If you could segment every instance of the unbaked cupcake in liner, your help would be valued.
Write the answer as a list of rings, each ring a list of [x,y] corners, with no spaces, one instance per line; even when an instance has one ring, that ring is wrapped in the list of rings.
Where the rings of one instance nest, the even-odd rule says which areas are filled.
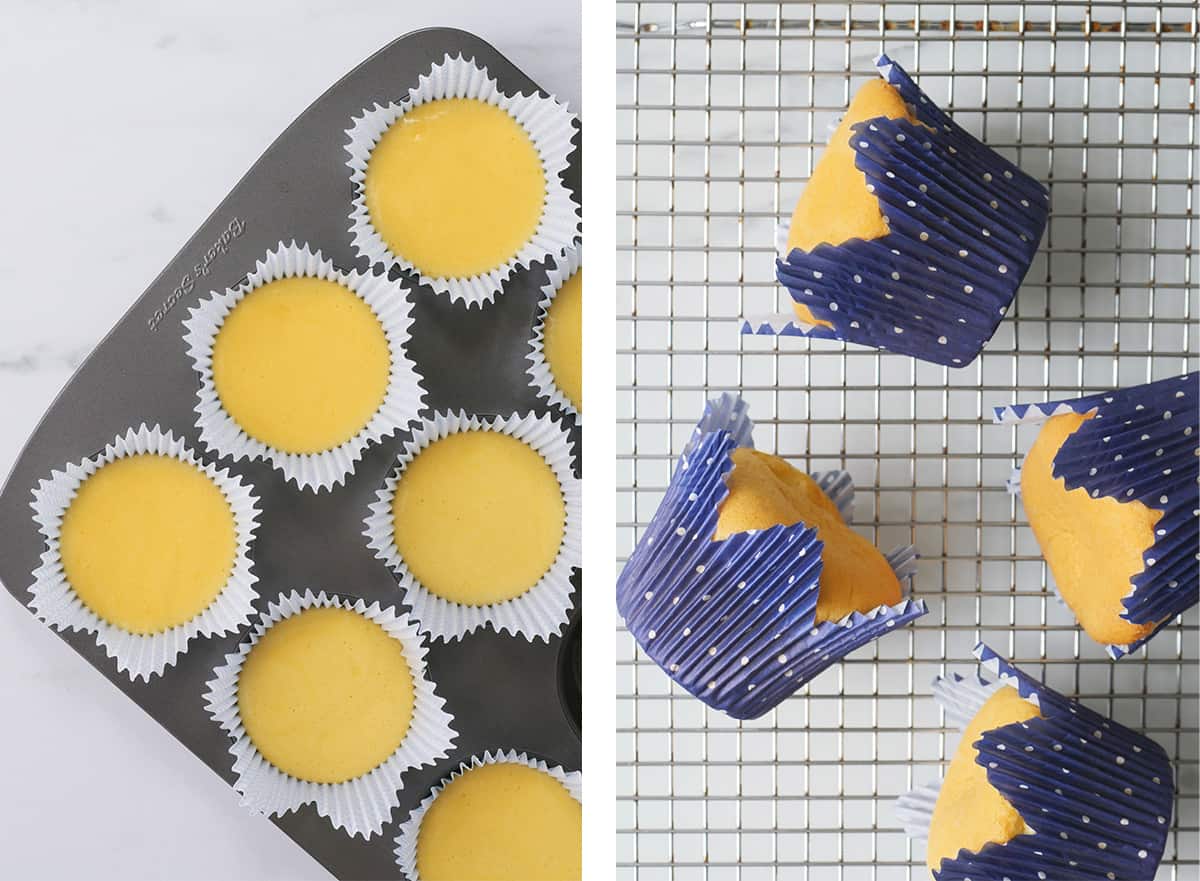
[[[1017,812],[1026,829],[1004,843],[988,842],[975,852],[962,848],[954,858],[944,858],[934,876],[939,881],[1022,881],[1035,878],[1050,881],[1143,881],[1154,876],[1166,842],[1174,800],[1173,775],[1167,755],[1159,744],[1065,697],[1017,669],[981,642],[973,653],[995,678],[950,676],[935,679],[934,694],[950,725],[964,730],[997,689],[1012,688],[1041,715],[988,730],[975,743],[977,764],[986,767],[986,779]],[[941,780],[912,790],[897,801],[896,813],[908,836],[927,838],[941,786]]]
[[[1035,404],[1020,404],[994,408],[996,423],[1044,422],[1068,414],[1093,414],[1068,436],[1052,459],[1053,478],[1062,480],[1067,491],[1083,488],[1093,498],[1108,498],[1123,503],[1137,503],[1162,514],[1153,528],[1153,542],[1142,555],[1145,567],[1130,579],[1128,594],[1123,597],[1121,618],[1136,625],[1158,625],[1141,638],[1127,644],[1105,644],[1113,659],[1135,651],[1179,614],[1200,602],[1200,567],[1197,550],[1200,510],[1197,505],[1197,483],[1200,478],[1200,372],[1079,398]],[[1009,482],[1010,491],[1020,493],[1020,471]]]
[[[184,441],[169,432],[143,424],[116,437],[100,454],[55,470],[34,489],[32,507],[46,546],[34,576],[29,604],[37,617],[60,631],[74,630],[96,634],[96,641],[115,662],[119,671],[127,673],[133,681],[161,674],[183,654],[193,638],[234,633],[250,620],[257,593],[249,554],[260,511],[253,486],[227,471],[202,463]],[[168,457],[193,467],[218,489],[231,513],[235,547],[227,580],[206,607],[181,623],[153,632],[132,632],[103,619],[85,603],[68,580],[61,551],[63,520],[87,480],[109,464],[142,455]],[[130,554],[138,553],[141,547],[130,547]]]
[[[370,549],[392,569],[404,591],[404,597],[421,629],[435,640],[453,641],[481,628],[547,641],[565,626],[572,603],[572,571],[581,565],[581,485],[573,470],[573,451],[561,421],[549,415],[517,414],[507,417],[482,418],[461,412],[439,412],[416,427],[406,442],[396,465],[371,505],[364,532]],[[464,432],[495,432],[513,438],[538,454],[556,478],[562,497],[565,516],[561,541],[555,558],[538,580],[524,592],[504,601],[475,605],[450,600],[434,592],[415,576],[397,546],[393,508],[397,488],[413,461],[424,451],[443,439]]]
[[[872,117],[851,126],[855,167],[865,175],[867,191],[876,196],[886,232],[873,239],[851,238],[839,244],[821,243],[809,250],[782,248],[776,261],[777,275],[793,299],[795,314],[745,319],[743,333],[797,335],[836,339],[887,350],[947,366],[965,366],[977,356],[1005,314],[1036,253],[1048,216],[1048,192],[1042,185],[960,127],[927,97],[900,66],[883,54],[875,62],[881,78],[896,89],[916,123],[907,118]]]
[[[408,881],[422,881],[418,868],[418,850],[422,823],[427,813],[446,787],[466,773],[486,765],[513,764],[521,765],[546,774],[559,782],[575,801],[582,803],[582,777],[579,771],[568,772],[559,766],[553,765],[514,750],[498,751],[473,756],[440,782],[424,800],[413,810],[408,819],[399,826],[395,851],[398,864]],[[463,847],[471,847],[469,838],[463,842]],[[503,805],[498,805],[497,810],[503,810]]]
[[[264,256],[243,284],[200,300],[184,323],[188,354],[200,379],[197,426],[203,443],[223,457],[266,461],[301,488],[320,492],[341,484],[353,472],[366,447],[403,428],[417,418],[424,396],[421,378],[406,351],[412,323],[411,305],[402,286],[383,277],[367,273],[340,271],[318,251],[299,245],[282,243]],[[290,452],[250,435],[225,408],[214,380],[213,348],[229,316],[247,297],[270,283],[288,278],[313,278],[333,282],[345,288],[370,308],[386,339],[390,364],[380,403],[359,430],[341,443],[320,451]]]
[[[420,282],[469,306],[480,306],[493,300],[514,270],[556,255],[574,244],[579,234],[579,211],[562,179],[573,147],[571,141],[577,130],[577,118],[553,97],[503,93],[495,79],[472,59],[447,56],[418,81],[403,101],[374,106],[353,118],[346,147],[354,192],[350,228],[355,251],[375,265],[397,266],[419,275]],[[495,266],[472,274],[444,275],[424,271],[404,254],[394,251],[373,224],[367,205],[366,180],[370,157],[388,129],[415,109],[434,101],[457,98],[470,99],[500,108],[519,124],[529,138],[540,160],[546,190],[540,216],[529,240]]]
[[[817,623],[816,614],[824,544],[805,522],[734,534],[714,541],[720,507],[729,494],[727,479],[733,468],[732,450],[753,445],[746,403],[727,393],[709,403],[676,468],[660,505],[617,581],[617,605],[626,625],[644,651],[678,684],[710,706],[740,720],[760,717],[810,680],[854,650],[926,613],[925,602],[909,599]],[[842,470],[811,475],[849,524],[854,489],[850,475]],[[885,555],[902,588],[916,573],[916,550],[906,545]]]
[[[216,668],[204,697],[207,712],[232,739],[234,787],[242,796],[242,804],[258,813],[276,817],[312,803],[319,814],[350,835],[368,838],[381,832],[398,803],[406,772],[446,758],[458,734],[452,726],[453,716],[444,710],[444,699],[437,694],[427,668],[425,642],[414,622],[393,608],[306,590],[303,594],[293,590],[271,603],[236,653],[227,655],[224,663]],[[389,757],[369,771],[342,783],[319,783],[294,777],[272,764],[260,752],[246,731],[239,704],[239,679],[247,658],[272,627],[309,609],[341,608],[375,623],[401,644],[415,693],[409,725],[401,743]]]
[[[547,269],[547,284],[543,285],[529,353],[526,358],[530,363],[527,373],[530,377],[532,387],[537,391],[538,397],[576,416],[577,422],[582,423],[582,387],[565,391],[556,378],[545,353],[547,320],[560,290],[582,267],[582,247],[567,249],[554,260],[554,264]],[[583,353],[580,346],[580,359]]]

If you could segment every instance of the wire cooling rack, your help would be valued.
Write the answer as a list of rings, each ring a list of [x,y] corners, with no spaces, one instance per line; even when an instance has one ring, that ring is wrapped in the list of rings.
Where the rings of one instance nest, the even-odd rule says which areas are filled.
[[[738,388],[751,403],[756,445],[808,469],[846,467],[857,481],[856,523],[884,549],[912,541],[924,555],[915,589],[931,610],[919,623],[860,650],[758,721],[736,723],[682,692],[618,630],[617,857],[621,879],[925,879],[923,845],[906,839],[892,811],[895,796],[940,774],[956,740],[929,695],[938,672],[974,670],[969,650],[981,637],[1054,687],[1156,739],[1174,759],[1180,793],[1159,879],[1199,878],[1197,614],[1195,608],[1138,654],[1115,663],[1078,631],[1047,585],[1047,573],[1020,506],[1004,488],[1036,428],[992,426],[991,405],[1074,395],[1195,370],[1197,343],[1197,6],[1191,2],[942,4],[617,2],[618,568],[657,506],[671,469],[707,396]],[[738,317],[786,310],[789,302],[773,275],[774,228],[787,218],[837,117],[881,50],[901,62],[956,120],[1050,186],[1052,214],[1042,248],[1008,316],[978,362],[953,371],[836,342],[740,336]]]

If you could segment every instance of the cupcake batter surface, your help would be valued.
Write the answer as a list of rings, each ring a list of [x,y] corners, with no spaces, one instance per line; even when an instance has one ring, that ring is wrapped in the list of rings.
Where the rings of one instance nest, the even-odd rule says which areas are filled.
[[[581,806],[558,780],[539,770],[512,762],[479,766],[454,779],[433,801],[421,822],[417,846],[417,870],[422,881],[566,881],[581,878]]]
[[[566,512],[561,487],[552,469],[537,452],[519,440],[494,431],[465,431],[442,438],[420,452],[407,466],[397,485],[392,507],[395,546],[411,572],[427,590],[452,602],[474,607],[515,599],[534,586],[554,562],[564,535]]]
[[[1145,569],[1143,554],[1154,544],[1154,528],[1163,514],[1136,500],[1121,502],[1109,497],[1092,498],[1083,487],[1068,491],[1063,480],[1052,477],[1053,460],[1066,439],[1094,414],[1063,414],[1050,418],[1042,427],[1021,468],[1021,494],[1028,518],[1060,593],[1086,632],[1099,643],[1125,645],[1150,634],[1156,624],[1136,624],[1121,617],[1125,610],[1122,600],[1132,591],[1131,579]]]
[[[278,278],[247,294],[225,318],[213,347],[213,380],[223,408],[248,435],[265,444],[288,453],[318,453],[332,449],[358,435],[379,408],[386,392],[391,363],[388,341],[380,321],[368,305],[346,287],[334,281],[307,277]]]
[[[877,197],[867,190],[866,175],[855,166],[856,151],[850,145],[852,126],[864,121],[881,117],[892,119],[904,118],[916,123],[897,90],[880,78],[864,84],[855,95],[798,201],[791,220],[787,248],[810,251],[822,243],[838,245],[855,238],[869,240],[885,236],[888,231]],[[833,327],[831,323],[814,317],[806,305],[793,302],[793,308],[798,318],[805,323]]]
[[[866,612],[883,605],[893,605],[901,601],[901,590],[897,577],[885,558],[870,542],[851,529],[842,519],[835,505],[809,476],[778,457],[743,447],[732,451],[734,467],[726,479],[730,492],[721,505],[714,540],[722,540],[735,533],[803,522],[817,528],[818,538],[824,542],[816,617],[817,622],[840,620],[853,611]]]
[[[1012,687],[1002,687],[995,692],[980,709],[964,732],[941,787],[931,821],[927,850],[927,866],[932,871],[939,870],[944,859],[956,857],[961,849],[974,853],[990,842],[1002,844],[1027,831],[1025,822],[1016,810],[987,779],[986,768],[976,763],[978,751],[973,744],[987,731],[1040,716],[1038,708],[1025,700]]]
[[[555,383],[577,410],[582,413],[582,368],[581,364],[582,348],[581,338],[582,326],[582,267],[564,282],[552,301],[544,323],[544,353]]]
[[[401,644],[379,625],[350,610],[332,607],[306,609],[273,625],[247,655],[238,680],[238,706],[248,737],[267,761],[292,777],[319,783],[338,783],[353,779],[377,767],[397,749],[408,732],[414,705],[413,678]]]
[[[531,240],[541,218],[548,187],[539,154],[523,126],[502,109],[475,99],[451,98],[428,102],[405,113],[385,132],[369,157],[364,182],[365,202],[370,221],[389,249],[429,277],[468,278],[493,270],[515,256]]]
[[[236,556],[237,542],[235,517],[219,487],[196,466],[171,457],[147,454],[121,458],[105,465],[84,482],[65,513],[61,527],[60,552],[67,581],[86,606],[107,623],[136,634],[153,634],[187,622],[208,607],[224,587],[232,571]]]

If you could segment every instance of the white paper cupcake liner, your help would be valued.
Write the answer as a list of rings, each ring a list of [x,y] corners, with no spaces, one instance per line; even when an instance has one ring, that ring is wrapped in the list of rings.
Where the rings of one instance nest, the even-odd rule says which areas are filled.
[[[202,463],[180,437],[143,424],[115,438],[101,454],[77,463],[68,463],[63,471],[55,470],[33,490],[34,519],[47,543],[38,568],[34,570],[29,604],[36,616],[57,630],[95,633],[98,644],[133,681],[161,674],[185,652],[191,639],[235,632],[250,620],[257,593],[253,586],[257,580],[248,554],[260,511],[252,485],[224,470]],[[114,460],[141,454],[167,456],[192,465],[208,477],[222,492],[234,516],[237,545],[233,568],[226,584],[206,608],[187,622],[154,634],[135,634],[106,622],[85,605],[66,578],[60,553],[60,535],[63,517],[85,480]]]
[[[425,392],[418,372],[406,352],[412,322],[411,305],[403,288],[385,277],[355,271],[342,273],[318,251],[311,251],[308,245],[280,244],[266,255],[241,286],[201,299],[184,322],[188,354],[200,379],[199,402],[195,409],[201,441],[224,458],[265,460],[301,488],[321,491],[343,483],[352,472],[366,447],[403,428],[418,417]],[[227,316],[246,295],[272,281],[289,277],[314,277],[339,283],[359,297],[380,321],[388,342],[391,360],[389,380],[379,409],[356,435],[335,448],[315,454],[285,452],[249,436],[223,407],[213,381],[212,359],[214,342]]]
[[[582,265],[582,246],[578,248],[568,248],[554,260],[554,265],[547,269],[548,284],[542,286],[543,297],[539,302],[533,337],[530,342],[530,352],[525,358],[531,363],[527,371],[532,385],[539,397],[576,416],[577,423],[582,424],[582,415],[557,384],[544,355],[544,338],[545,322],[554,298],[565,283]]]
[[[452,728],[453,716],[444,710],[444,699],[436,693],[434,683],[428,678],[425,643],[414,623],[393,608],[344,599],[308,590],[301,594],[295,590],[277,599],[254,627],[248,639],[215,670],[204,697],[208,713],[232,737],[233,772],[238,776],[233,786],[242,796],[242,805],[268,816],[282,815],[310,803],[338,829],[366,838],[379,833],[399,803],[399,791],[404,787],[404,774],[411,769],[433,764],[447,756],[458,733]],[[389,635],[400,642],[412,677],[415,695],[410,727],[399,747],[384,762],[363,775],[341,783],[317,783],[301,780],[281,771],[261,755],[245,731],[238,704],[239,674],[251,650],[273,625],[306,609],[328,607],[348,609],[381,626]]]
[[[525,754],[511,750],[506,752],[498,751],[473,756],[440,782],[412,812],[407,820],[399,826],[395,851],[397,862],[405,877],[412,881],[420,881],[417,863],[417,851],[421,824],[426,813],[439,795],[450,783],[467,772],[486,765],[499,764],[519,764],[548,774],[562,784],[576,801],[582,803],[582,779],[580,771],[566,772],[559,766],[550,766],[546,762],[534,759]]]
[[[391,473],[364,521],[368,547],[393,570],[405,592],[405,600],[422,630],[429,633],[434,640],[453,641],[483,627],[522,636],[531,641],[559,634],[567,621],[572,602],[571,571],[581,565],[581,486],[572,471],[572,449],[560,421],[548,415],[515,414],[507,418],[483,419],[460,412],[440,412],[418,426],[400,454],[396,468]],[[513,437],[535,450],[551,468],[559,482],[567,512],[562,542],[555,560],[537,583],[521,595],[502,602],[479,606],[470,606],[452,602],[431,592],[414,577],[396,548],[391,507],[397,485],[407,466],[423,449],[446,436],[465,431],[494,431]]]
[[[400,103],[377,104],[352,120],[347,147],[355,194],[350,215],[352,242],[358,254],[367,256],[372,265],[399,266],[420,276],[420,282],[469,306],[491,302],[515,269],[552,257],[573,244],[579,233],[579,212],[560,176],[567,168],[577,118],[553,97],[503,93],[494,79],[472,59],[447,56],[409,89],[408,98]],[[392,252],[370,222],[365,202],[364,182],[370,153],[390,126],[413,107],[445,98],[471,98],[502,108],[525,129],[540,157],[546,184],[546,196],[541,217],[531,239],[515,255],[490,271],[467,278],[428,277],[402,255]]]

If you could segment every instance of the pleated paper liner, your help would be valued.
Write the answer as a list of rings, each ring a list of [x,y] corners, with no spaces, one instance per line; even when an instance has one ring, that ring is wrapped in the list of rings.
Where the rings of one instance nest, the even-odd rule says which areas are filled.
[[[1200,372],[1070,400],[994,408],[996,423],[1042,422],[1057,414],[1097,412],[1095,417],[1084,422],[1064,443],[1054,459],[1053,476],[1064,480],[1067,489],[1085,488],[1093,497],[1108,497],[1123,502],[1135,500],[1163,513],[1156,527],[1155,543],[1143,554],[1146,568],[1132,579],[1130,593],[1123,599],[1123,618],[1134,623],[1163,622],[1152,634],[1132,644],[1105,646],[1114,659],[1137,650],[1179,614],[1200,602],[1200,563],[1197,558],[1197,536],[1200,531],[1200,508],[1197,504],[1197,483],[1200,478]],[[1010,479],[1010,490],[1019,491],[1019,478]]]
[[[293,590],[272,603],[235,654],[226,655],[225,662],[216,668],[204,696],[207,712],[232,739],[234,787],[242,796],[242,804],[258,813],[276,817],[311,803],[336,828],[365,839],[380,833],[400,801],[398,793],[404,786],[405,772],[446,758],[457,735],[427,669],[425,643],[415,624],[394,608],[307,590],[302,594]],[[330,607],[348,609],[379,625],[401,644],[411,674],[415,693],[411,722],[403,741],[385,761],[367,773],[343,783],[315,783],[299,779],[280,770],[261,755],[245,731],[238,704],[238,683],[242,667],[250,652],[271,626],[306,609]]]
[[[1042,717],[989,730],[977,741],[978,763],[987,767],[987,779],[1010,802],[1032,831],[1002,844],[988,843],[976,853],[964,850],[942,863],[939,881],[1020,881],[1024,879],[1142,881],[1153,877],[1165,846],[1174,799],[1172,769],[1165,752],[1157,743],[1063,696],[1025,675],[981,642],[973,653],[999,681],[955,676],[935,681],[935,693],[951,724],[963,727],[997,687],[1012,687],[1041,711]],[[921,786],[897,801],[897,813],[910,837],[926,838],[939,784]]]
[[[720,505],[728,493],[724,477],[733,469],[731,453],[737,446],[751,446],[751,427],[743,400],[728,394],[709,402],[697,430],[681,458],[661,504],[617,581],[618,609],[643,650],[681,686],[710,706],[739,719],[757,718],[771,709],[808,681],[857,648],[925,614],[925,603],[909,599],[835,621],[815,623],[823,543],[802,523],[733,535],[722,541],[713,541]],[[848,518],[854,487],[845,471],[812,475]],[[907,582],[916,572],[916,550],[908,545],[886,555],[899,580]]]
[[[582,247],[566,249],[547,270],[547,284],[542,287],[543,296],[538,304],[538,311],[530,346],[530,352],[525,358],[531,363],[527,370],[531,385],[537,392],[539,398],[575,416],[578,423],[582,425],[582,415],[557,384],[544,355],[544,341],[545,323],[556,294],[562,287],[579,269],[582,263]]]
[[[33,492],[34,519],[45,539],[45,548],[31,586],[29,605],[37,617],[57,630],[95,633],[98,644],[133,681],[160,675],[186,651],[192,638],[234,633],[250,620],[257,593],[249,554],[260,512],[253,486],[227,471],[203,463],[180,437],[143,424],[116,437],[98,455],[53,471],[48,479],[41,480]],[[84,603],[68,582],[59,551],[62,519],[84,482],[104,466],[120,459],[144,454],[170,457],[194,466],[219,489],[233,513],[237,545],[233,568],[223,588],[204,610],[186,622],[153,634],[136,634],[103,620]]]
[[[371,505],[364,532],[370,549],[393,571],[404,591],[404,602],[409,605],[420,628],[434,640],[453,641],[483,627],[525,638],[546,640],[560,633],[567,621],[572,603],[571,573],[581,565],[581,485],[573,470],[574,455],[568,437],[559,419],[548,415],[516,414],[506,418],[484,418],[460,412],[439,412],[419,425],[404,445],[397,464]],[[503,602],[474,606],[457,603],[437,595],[421,583],[408,568],[395,543],[392,505],[396,488],[407,467],[423,449],[452,434],[469,431],[493,431],[515,438],[536,451],[553,471],[562,492],[566,511],[563,539],[556,558],[540,579],[523,594]]]
[[[421,825],[426,813],[443,790],[457,778],[473,769],[492,764],[519,764],[548,774],[562,784],[576,801],[582,803],[582,777],[579,771],[568,772],[563,769],[514,750],[504,751],[497,750],[473,756],[440,782],[432,791],[412,812],[407,820],[399,826],[395,851],[397,862],[405,877],[412,881],[421,881],[418,869],[418,848]],[[464,841],[464,846],[469,846],[469,842]]]
[[[868,190],[876,195],[890,231],[875,240],[853,239],[839,245],[820,244],[809,253],[796,248],[776,260],[777,276],[795,301],[832,327],[801,322],[794,314],[746,319],[742,332],[796,334],[843,340],[903,354],[946,366],[966,366],[976,357],[1001,321],[1036,253],[1048,217],[1048,192],[1035,180],[954,123],[916,85],[900,66],[881,54],[875,64],[881,76],[896,88],[919,120],[877,118],[855,125],[852,140],[857,168],[866,175]]]
[[[420,282],[469,306],[481,306],[492,301],[502,291],[505,280],[518,268],[553,257],[577,242],[580,225],[579,211],[561,177],[567,168],[578,120],[556,98],[539,95],[506,95],[487,71],[473,60],[447,55],[409,90],[406,100],[370,107],[351,120],[346,147],[354,192],[350,229],[356,253],[367,258],[372,265],[397,266],[419,275]],[[466,278],[429,277],[403,255],[393,252],[373,226],[365,202],[365,175],[371,153],[388,128],[413,108],[432,101],[449,98],[469,98],[500,107],[525,129],[540,157],[547,191],[542,215],[530,240],[512,257],[490,271]]]
[[[197,424],[202,442],[223,458],[265,460],[303,490],[325,491],[345,482],[368,446],[406,427],[417,418],[425,395],[420,376],[406,351],[413,319],[407,293],[399,284],[372,273],[342,272],[310,246],[280,243],[276,249],[266,254],[242,285],[199,301],[184,322],[188,353],[200,381]],[[291,277],[311,277],[336,282],[355,294],[369,307],[383,328],[390,352],[391,363],[388,383],[379,409],[355,435],[335,448],[316,453],[289,453],[250,436],[223,407],[213,380],[213,346],[226,318],[249,293],[275,280]]]

